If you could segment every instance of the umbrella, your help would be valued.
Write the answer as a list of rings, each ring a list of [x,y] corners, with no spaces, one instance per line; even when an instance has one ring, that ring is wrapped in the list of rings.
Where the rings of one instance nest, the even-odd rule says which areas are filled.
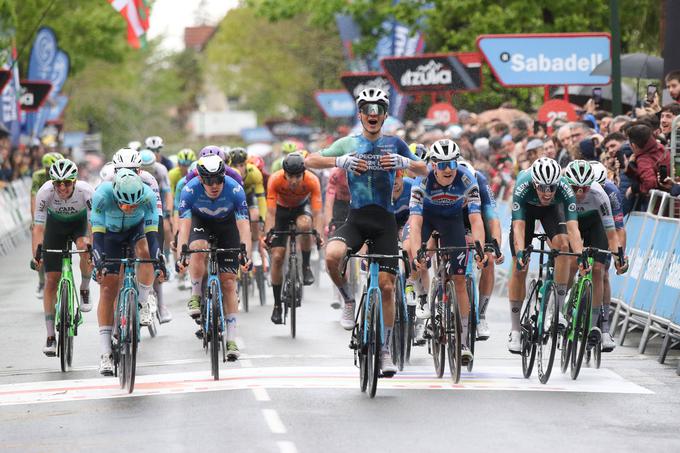
[[[663,78],[663,72],[664,62],[663,58],[641,53],[634,53],[630,54],[625,54],[621,56],[621,76],[639,79],[655,79],[659,80]],[[603,75],[607,76],[611,75],[611,60],[605,60],[593,69],[590,75]]]
[[[494,120],[498,120],[508,124],[517,119],[521,119],[531,124],[532,120],[528,114],[518,109],[506,108],[501,107],[501,108],[489,110],[480,113],[477,118],[479,123],[484,124],[488,123]]]
[[[569,98],[570,102],[583,106],[592,96],[593,86],[583,86],[575,85],[569,87]],[[631,86],[621,83],[622,99],[622,104],[630,109],[636,102],[636,94]],[[599,108],[606,110],[611,111],[612,107],[611,103],[612,97],[612,85],[601,86],[602,92],[602,101]],[[560,87],[552,93],[552,98],[561,98],[564,93],[564,87]]]

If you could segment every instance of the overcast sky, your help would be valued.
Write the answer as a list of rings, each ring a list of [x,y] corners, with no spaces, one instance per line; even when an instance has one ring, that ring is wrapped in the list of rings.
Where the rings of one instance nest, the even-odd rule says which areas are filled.
[[[221,20],[229,9],[236,7],[239,0],[156,0],[151,11],[150,20],[150,27],[148,31],[148,37],[152,39],[158,36],[163,36],[162,48],[169,50],[182,50],[184,46],[183,41],[185,27],[197,25],[196,16],[200,3],[205,4],[208,19],[208,24],[213,25]]]

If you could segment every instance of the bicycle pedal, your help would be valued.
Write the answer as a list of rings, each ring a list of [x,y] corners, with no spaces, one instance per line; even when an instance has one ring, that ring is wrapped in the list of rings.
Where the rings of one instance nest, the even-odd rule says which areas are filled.
[[[203,331],[202,329],[198,329],[195,333],[195,336],[199,339],[203,339]]]
[[[349,349],[356,350],[358,349],[358,346],[355,341],[354,343],[353,341],[348,344]]]

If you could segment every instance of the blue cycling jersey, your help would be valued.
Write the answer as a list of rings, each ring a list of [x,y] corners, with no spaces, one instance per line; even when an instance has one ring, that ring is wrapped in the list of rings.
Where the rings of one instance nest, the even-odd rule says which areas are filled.
[[[244,189],[239,183],[230,177],[224,176],[224,183],[222,191],[217,198],[210,198],[206,193],[203,185],[198,177],[192,179],[182,188],[179,209],[179,214],[180,218],[191,218],[193,214],[204,219],[210,219],[220,221],[224,221],[234,213],[237,220],[248,220],[249,216]]]
[[[385,170],[380,165],[379,160],[382,155],[393,154],[398,154],[413,160],[419,160],[410,150],[407,144],[399,138],[394,136],[383,136],[372,142],[361,134],[342,138],[334,142],[331,146],[320,153],[323,157],[337,157],[349,154],[355,154],[367,162],[369,169],[360,175],[356,175],[352,172],[348,172],[348,181],[351,197],[350,205],[351,209],[357,209],[370,205],[377,205],[392,213],[395,207],[392,202],[391,197],[395,174],[395,170]]]
[[[127,231],[138,226],[140,222],[144,222],[144,233],[158,232],[158,222],[159,218],[156,206],[157,197],[153,190],[146,184],[143,185],[144,192],[138,207],[131,213],[126,214],[119,207],[118,201],[115,198],[113,192],[113,184],[110,182],[103,182],[97,187],[92,200],[92,209],[90,221],[92,226],[93,233],[118,232]]]
[[[481,207],[485,219],[498,219],[496,200],[488,184],[488,180],[484,174],[475,170],[468,162],[461,162],[460,164],[470,171],[475,177],[479,187]]]
[[[176,186],[175,189],[175,194],[173,206],[175,212],[179,212],[179,207],[181,199],[181,193],[183,189],[187,182],[187,177],[185,176],[178,181]]]
[[[415,180],[412,178],[403,177],[403,188],[402,192],[398,198],[394,202],[394,212],[397,219],[397,225],[404,225],[408,219],[409,213],[409,206],[412,186]]]
[[[442,186],[437,182],[433,170],[425,177],[418,177],[413,184],[411,192],[410,207],[410,215],[433,215],[441,217],[455,217],[461,215],[465,206],[467,206],[469,213],[481,213],[479,187],[475,178],[467,168],[459,165],[452,183],[447,186]]]
[[[624,221],[622,197],[619,189],[611,180],[606,180],[604,184],[603,183],[603,188],[609,198],[613,217],[615,225],[615,230],[620,230],[624,229]]]

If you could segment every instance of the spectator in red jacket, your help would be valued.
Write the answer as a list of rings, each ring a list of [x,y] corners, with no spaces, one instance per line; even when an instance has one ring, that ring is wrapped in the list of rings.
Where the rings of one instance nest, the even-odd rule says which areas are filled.
[[[665,164],[667,171],[670,167],[670,155],[660,143],[658,143],[652,133],[652,129],[648,125],[639,123],[631,126],[627,129],[627,134],[633,153],[626,168],[626,174],[635,182],[627,191],[626,196],[638,195],[640,198],[639,209],[645,209],[649,191],[658,187],[658,176],[660,167]]]

